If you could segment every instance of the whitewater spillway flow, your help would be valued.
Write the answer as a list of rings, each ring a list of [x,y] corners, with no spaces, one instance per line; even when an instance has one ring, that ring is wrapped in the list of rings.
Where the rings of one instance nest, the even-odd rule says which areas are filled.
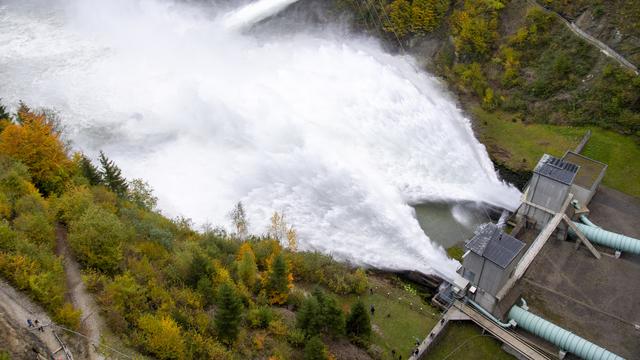
[[[387,55],[375,41],[327,31],[270,36],[267,29],[261,29],[259,38],[246,31],[247,25],[273,14],[292,1],[263,0],[246,10],[221,9],[161,0],[3,0],[0,5],[0,98],[14,107],[21,99],[33,106],[48,106],[60,111],[76,147],[93,156],[101,148],[115,160],[130,178],[143,177],[154,186],[165,214],[189,216],[198,223],[229,225],[228,211],[240,200],[247,208],[252,233],[264,233],[272,211],[283,211],[298,231],[300,247],[329,253],[339,258],[377,267],[453,273],[455,265],[421,230],[408,203],[427,200],[471,200],[511,207],[517,202],[518,192],[499,181],[483,146],[474,138],[469,122],[434,77],[417,71],[410,57]]]

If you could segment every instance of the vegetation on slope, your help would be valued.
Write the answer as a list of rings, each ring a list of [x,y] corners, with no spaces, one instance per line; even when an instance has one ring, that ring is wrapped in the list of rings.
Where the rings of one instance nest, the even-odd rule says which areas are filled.
[[[156,200],[148,184],[141,180],[126,181],[116,164],[101,152],[98,167],[82,153],[71,154],[61,140],[61,135],[48,115],[22,106],[17,116],[2,115],[0,139],[0,275],[44,305],[58,322],[75,329],[79,328],[81,315],[65,298],[67,287],[62,259],[57,253],[55,226],[67,227],[69,247],[83,268],[85,284],[94,294],[109,328],[121,337],[124,343],[147,355],[161,359],[317,359],[340,358],[342,352],[360,351],[365,357],[388,358],[391,350],[408,355],[415,340],[408,335],[420,337],[425,335],[436,313],[413,293],[367,275],[364,270],[351,268],[319,253],[298,252],[295,228],[289,224],[283,214],[274,214],[270,228],[261,237],[247,234],[248,223],[241,203],[230,214],[237,230],[231,234],[217,228],[196,232],[187,218],[168,219],[155,210]],[[391,318],[369,316],[369,305],[374,305]]]
[[[640,65],[640,53],[638,49],[640,42],[640,0],[541,0],[540,3],[545,5],[552,9],[568,20],[575,21],[583,14],[589,18],[587,22],[592,22],[597,33],[593,35],[623,54],[627,59],[636,65]]]

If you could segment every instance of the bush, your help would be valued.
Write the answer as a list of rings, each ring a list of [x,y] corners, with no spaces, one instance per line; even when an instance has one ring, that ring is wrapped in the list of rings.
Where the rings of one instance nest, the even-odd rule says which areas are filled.
[[[46,214],[48,206],[46,200],[38,193],[31,193],[21,197],[15,204],[15,211],[16,215],[33,214],[37,213],[42,214]]]
[[[52,250],[55,248],[55,230],[53,225],[49,223],[49,221],[45,214],[41,213],[35,213],[33,214],[24,214],[15,219],[14,223],[14,227],[16,231],[31,240],[37,244],[44,245]]]
[[[292,329],[290,329],[287,334],[287,342],[293,346],[298,348],[302,347],[305,343],[305,339],[306,339],[304,331],[300,329],[296,328]]]
[[[309,340],[305,346],[304,353],[304,360],[329,360],[328,352],[326,347],[322,341],[318,336],[314,336]]]
[[[73,221],[78,220],[87,210],[93,203],[93,196],[90,190],[87,187],[82,186],[76,187],[67,191],[60,197],[54,200],[53,206],[56,219],[65,224],[69,224]]]
[[[181,359],[185,358],[185,354],[186,346],[179,327],[171,317],[144,314],[138,321],[138,326],[140,330],[139,338],[145,350],[154,355],[160,359]]]
[[[78,220],[71,223],[69,234],[69,241],[72,248],[78,259],[82,264],[88,267],[97,269],[106,273],[115,273],[118,271],[123,258],[123,245],[126,240],[128,235],[124,226],[116,216],[100,208],[93,206],[88,209]]]
[[[290,293],[288,298],[287,301],[287,305],[293,310],[298,310],[302,305],[306,297],[303,291],[294,288]]]
[[[80,309],[75,309],[70,303],[66,303],[55,312],[54,319],[57,323],[72,329],[76,330],[80,327],[81,313]]]
[[[270,322],[274,319],[274,314],[272,309],[266,306],[260,306],[250,310],[247,315],[247,322],[251,328],[260,328],[264,329],[268,327]]]
[[[107,308],[106,319],[110,326],[116,331],[123,331],[132,325],[134,325],[141,314],[149,310],[149,306],[147,302],[148,298],[153,298],[156,302],[162,297],[155,294],[149,294],[148,290],[137,283],[130,273],[125,273],[115,277],[112,281],[104,286],[104,290],[98,299],[104,307]]]

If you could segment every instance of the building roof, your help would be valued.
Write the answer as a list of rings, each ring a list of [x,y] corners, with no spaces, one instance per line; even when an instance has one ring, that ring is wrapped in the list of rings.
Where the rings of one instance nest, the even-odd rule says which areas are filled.
[[[496,225],[492,223],[487,223],[479,226],[475,233],[475,236],[464,245],[468,250],[491,261],[502,268],[506,268],[525,246],[525,243],[511,236],[506,234]]]
[[[552,156],[545,153],[534,170],[534,173],[550,178],[568,185],[571,185],[578,171],[579,166]]]

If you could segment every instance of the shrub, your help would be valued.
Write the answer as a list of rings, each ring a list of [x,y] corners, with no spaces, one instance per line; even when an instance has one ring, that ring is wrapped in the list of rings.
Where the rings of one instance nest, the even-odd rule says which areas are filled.
[[[290,293],[288,298],[287,300],[287,304],[291,309],[295,310],[299,309],[302,305],[306,297],[303,291],[297,289],[293,289]]]
[[[247,315],[247,321],[250,327],[255,328],[260,328],[264,329],[268,327],[270,322],[274,319],[274,314],[272,309],[266,306],[260,306],[250,310]]]
[[[362,294],[369,288],[369,284],[368,279],[366,273],[363,268],[358,268],[355,272],[350,278],[351,288],[351,292],[355,294]]]
[[[157,301],[162,297],[155,294],[149,294],[147,289],[138,284],[130,273],[125,273],[115,277],[110,283],[106,284],[103,292],[99,298],[100,302],[108,309],[106,318],[110,325],[117,331],[123,331],[128,327],[135,324],[140,315],[149,309],[147,302],[148,297]]]
[[[78,186],[67,191],[61,196],[54,200],[54,206],[53,206],[56,219],[65,224],[69,224],[73,221],[78,220],[87,210],[93,203],[93,196],[90,190],[84,186]]]
[[[30,214],[40,213],[41,214],[46,214],[48,206],[46,200],[38,193],[31,193],[21,197],[15,204],[15,212],[17,215]]]
[[[54,316],[54,320],[58,323],[69,328],[74,329],[78,329],[80,325],[81,315],[82,314],[80,310],[74,308],[72,304],[66,303],[56,311]]]
[[[154,355],[160,359],[181,359],[185,358],[185,354],[186,346],[179,327],[171,317],[144,314],[138,321],[138,326],[141,332],[140,336],[140,340],[145,350]]]
[[[305,343],[305,339],[306,339],[304,331],[300,329],[296,328],[292,329],[290,329],[287,334],[287,342],[293,346],[298,348],[302,347]]]
[[[328,352],[325,345],[322,341],[318,336],[313,336],[306,344],[304,350],[304,360],[329,360]]]
[[[93,206],[88,209],[78,220],[71,223],[69,234],[69,240],[71,247],[81,263],[88,267],[97,269],[106,273],[114,273],[118,271],[123,257],[123,245],[127,237],[127,232],[124,226],[116,216],[100,208]]]
[[[45,214],[41,213],[35,213],[33,214],[24,214],[15,219],[14,223],[14,227],[16,231],[31,240],[37,244],[44,245],[53,250],[55,247],[55,230],[53,225],[49,223],[49,221]]]

